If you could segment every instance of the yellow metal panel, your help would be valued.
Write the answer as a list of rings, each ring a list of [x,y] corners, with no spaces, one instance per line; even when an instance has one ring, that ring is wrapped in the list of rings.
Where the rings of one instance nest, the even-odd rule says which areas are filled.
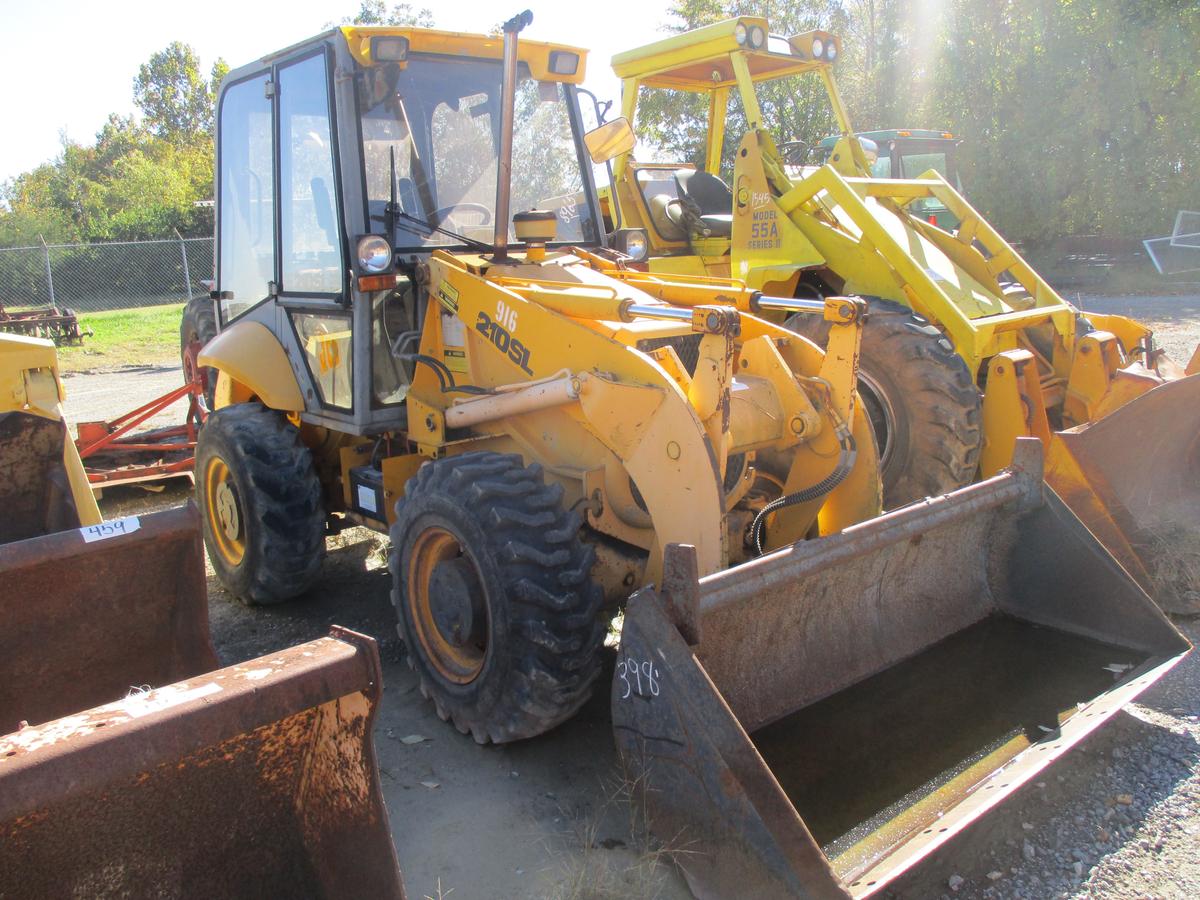
[[[991,477],[1011,464],[1017,439],[1021,437],[1038,437],[1046,445],[1051,437],[1036,362],[1032,353],[1024,350],[1015,350],[999,354],[990,361],[987,384],[982,403],[984,440],[980,460],[981,477]]]
[[[647,582],[661,580],[663,552],[667,543],[687,543],[695,545],[701,575],[721,570],[727,563],[723,499],[715,454],[704,437],[705,432],[690,405],[657,389],[591,378],[581,397],[581,406],[598,437],[618,455],[642,495],[655,527],[655,541],[645,575]],[[640,395],[648,397],[657,392],[661,400],[650,415],[631,416],[642,404]]]
[[[50,420],[62,422],[66,432],[65,418],[60,404],[66,397],[57,368],[57,356],[54,344],[49,340],[16,335],[0,334],[0,412],[24,412]],[[103,520],[76,447],[68,432],[64,438],[63,463],[81,526],[97,524]]]
[[[1109,332],[1116,336],[1125,352],[1129,354],[1140,344],[1142,340],[1152,334],[1152,329],[1141,323],[1125,316],[1100,314],[1087,312],[1087,318],[1097,330]]]
[[[59,400],[64,399],[57,373],[57,358],[54,344],[46,339],[0,333],[0,378],[4,387],[0,392],[0,410],[21,408],[26,403],[24,389],[24,373],[29,370],[44,369],[52,372],[56,387],[55,394]]]
[[[373,65],[370,55],[370,38],[376,36],[403,36],[409,40],[409,52],[460,56],[466,59],[501,59],[503,54],[503,39],[501,34],[487,35],[462,33],[412,27],[343,26],[341,30],[354,57],[361,65]],[[541,81],[551,80],[581,85],[585,76],[587,51],[570,45],[523,40],[518,43],[518,59],[528,65],[532,77]],[[549,69],[550,54],[556,51],[565,51],[580,56],[577,70],[572,76],[552,74]]]
[[[217,368],[227,379],[238,383],[272,409],[287,411],[302,411],[305,407],[303,396],[285,352],[275,335],[263,324],[256,322],[239,322],[222,331],[202,349],[197,359],[199,365]],[[236,400],[232,387],[227,400]]]
[[[760,139],[765,133],[752,131],[743,138],[735,162],[733,192],[733,215],[732,238],[733,274],[755,289],[762,289],[766,283],[783,280],[797,270],[823,264],[825,259],[799,227],[779,206],[775,195],[767,181]]]
[[[696,254],[658,257],[652,257],[649,262],[650,271],[654,273],[705,276],[707,272],[702,258]]]
[[[769,34],[769,22],[763,17],[743,16],[675,35],[647,45],[615,55],[612,60],[613,70],[619,78],[639,78],[646,86],[671,88],[693,91],[705,91],[733,83],[731,60],[735,57],[744,57],[755,80],[769,80],[830,67],[826,62],[805,59],[788,53],[776,53],[766,49],[752,50],[737,43],[734,31],[739,23],[749,29],[757,26]]]
[[[718,176],[721,164],[729,93],[729,88],[721,88],[712,92],[710,96],[710,104],[708,122],[708,133],[706,145],[705,171]]]

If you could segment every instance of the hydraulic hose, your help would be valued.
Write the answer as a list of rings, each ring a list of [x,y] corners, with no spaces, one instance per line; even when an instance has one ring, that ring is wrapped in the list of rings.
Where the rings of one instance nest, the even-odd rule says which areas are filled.
[[[835,433],[841,448],[837,463],[832,472],[819,482],[807,488],[777,498],[763,507],[755,517],[751,527],[751,538],[758,555],[762,556],[764,552],[762,544],[767,516],[781,509],[818,499],[828,494],[834,489],[847,477],[854,467],[857,455],[856,443],[848,426],[831,406],[828,410],[835,423]]]

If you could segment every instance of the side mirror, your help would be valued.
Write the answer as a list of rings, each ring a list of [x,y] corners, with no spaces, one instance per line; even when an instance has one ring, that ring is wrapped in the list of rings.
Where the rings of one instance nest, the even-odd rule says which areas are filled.
[[[584,134],[585,145],[593,162],[597,164],[604,163],[634,149],[636,138],[627,118],[618,117]]]

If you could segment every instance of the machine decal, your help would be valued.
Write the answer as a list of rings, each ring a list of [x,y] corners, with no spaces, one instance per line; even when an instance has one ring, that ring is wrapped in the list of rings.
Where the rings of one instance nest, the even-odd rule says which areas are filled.
[[[763,210],[755,210],[752,215],[751,232],[750,239],[747,245],[749,249],[776,249],[782,246],[777,223],[775,209],[765,209]]]
[[[458,317],[444,311],[441,315],[441,328],[443,351],[443,362],[450,371],[465,375],[468,371],[465,352],[466,338],[465,323]]]
[[[439,286],[437,293],[438,300],[445,308],[454,313],[458,312],[458,305],[459,291],[448,282],[444,280]]]
[[[528,375],[533,375],[532,370],[529,365],[530,357],[530,351],[518,340],[512,337],[510,332],[499,323],[491,318],[487,313],[479,311],[475,327],[478,332],[486,337],[495,345],[497,349],[504,353]],[[515,312],[508,310],[512,313],[511,320],[515,327]]]

